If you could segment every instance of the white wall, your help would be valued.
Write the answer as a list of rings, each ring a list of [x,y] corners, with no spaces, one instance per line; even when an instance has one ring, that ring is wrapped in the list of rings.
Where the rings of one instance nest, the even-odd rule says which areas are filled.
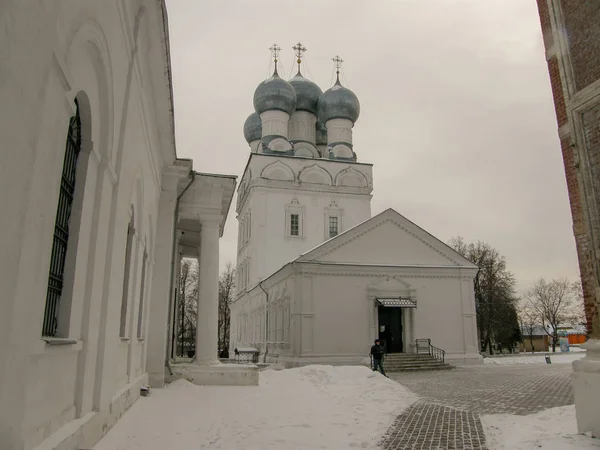
[[[238,190],[238,220],[242,223],[251,215],[249,238],[238,242],[238,271],[242,278],[238,280],[238,292],[252,286],[304,252],[313,248],[329,238],[327,216],[339,214],[339,233],[343,232],[371,217],[370,205],[372,186],[372,165],[336,161],[291,157],[281,157],[252,154]],[[297,213],[301,215],[300,236],[289,236],[289,215],[285,213]],[[244,226],[238,228],[242,234]]]
[[[3,82],[0,86],[0,135],[4,146],[0,156],[0,249],[0,284],[2,288],[0,334],[0,448],[19,450],[37,448],[48,436],[63,444],[52,448],[90,448],[139,395],[139,385],[145,382],[145,328],[140,340],[136,334],[140,298],[149,299],[152,276],[156,225],[163,168],[174,161],[170,98],[166,66],[161,3],[152,0],[100,2],[90,0],[35,3],[10,0],[2,5]],[[59,345],[49,345],[41,336],[59,186],[69,118],[74,114],[76,97],[80,103],[84,147],[79,158],[62,304]],[[136,228],[132,255],[126,340],[119,338],[126,235],[132,209]],[[140,295],[143,248],[148,252],[145,295]],[[68,433],[60,428],[77,418],[79,424]],[[131,58],[137,41],[138,57]]]

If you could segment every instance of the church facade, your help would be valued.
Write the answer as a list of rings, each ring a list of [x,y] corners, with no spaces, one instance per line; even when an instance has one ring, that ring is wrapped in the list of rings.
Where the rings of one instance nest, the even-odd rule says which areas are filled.
[[[237,211],[239,224],[237,278],[237,295],[232,305],[231,348],[251,346],[260,349],[263,360],[281,363],[289,367],[308,364],[362,364],[368,361],[369,348],[375,338],[383,339],[389,353],[414,353],[416,339],[431,339],[432,344],[445,349],[448,362],[459,365],[481,363],[478,346],[473,285],[477,267],[440,241],[390,208],[372,218],[370,204],[373,187],[372,165],[359,162],[352,138],[353,128],[360,114],[360,104],[355,94],[340,83],[339,75],[340,58],[335,58],[338,75],[335,85],[325,92],[301,74],[302,45],[297,43],[298,74],[288,82],[280,78],[276,69],[278,47],[274,46],[275,70],[273,76],[259,85],[254,94],[255,112],[249,116],[244,126],[245,137],[250,147],[250,155],[238,189]]]
[[[200,280],[197,351],[197,365],[208,365],[217,360],[218,246],[236,184],[236,177],[195,172],[192,161],[176,158],[168,33],[165,1],[156,0],[79,1],[31,2],[7,0],[0,9],[2,69],[0,123],[1,150],[0,155],[0,285],[2,289],[0,323],[0,448],[15,450],[74,450],[93,447],[149,385],[159,388],[164,383],[172,321],[178,256],[188,254],[200,260]]]

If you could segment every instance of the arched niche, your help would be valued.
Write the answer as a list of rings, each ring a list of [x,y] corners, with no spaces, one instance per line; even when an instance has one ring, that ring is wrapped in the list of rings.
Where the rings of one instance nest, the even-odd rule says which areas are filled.
[[[368,187],[368,181],[365,175],[351,167],[349,167],[336,175],[335,184],[338,186],[365,187]]]
[[[295,175],[292,169],[288,166],[280,161],[277,161],[269,165],[264,168],[261,173],[261,178],[284,181],[295,181]]]
[[[333,181],[330,173],[323,168],[315,164],[305,168],[300,172],[299,176],[299,180],[304,183],[321,184],[328,185],[332,185]]]

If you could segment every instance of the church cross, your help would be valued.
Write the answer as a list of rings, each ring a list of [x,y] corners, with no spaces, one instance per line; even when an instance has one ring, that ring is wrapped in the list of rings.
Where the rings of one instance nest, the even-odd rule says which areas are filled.
[[[297,57],[298,71],[299,74],[300,72],[300,66],[302,58],[304,54],[307,50],[302,44],[303,43],[299,42],[292,48],[295,52],[295,56]]]
[[[275,68],[274,73],[277,74],[277,65],[279,53],[281,49],[275,42],[269,49],[270,50],[275,64]]]
[[[344,61],[344,60],[337,55],[332,59],[332,60],[336,69],[336,73],[339,74],[340,70],[341,67]]]

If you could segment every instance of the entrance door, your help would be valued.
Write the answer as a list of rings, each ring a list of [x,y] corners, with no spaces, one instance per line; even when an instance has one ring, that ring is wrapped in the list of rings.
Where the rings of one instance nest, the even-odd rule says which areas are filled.
[[[378,310],[379,338],[385,346],[387,353],[399,353],[403,352],[402,327],[402,308],[396,307],[388,307],[380,306]]]

